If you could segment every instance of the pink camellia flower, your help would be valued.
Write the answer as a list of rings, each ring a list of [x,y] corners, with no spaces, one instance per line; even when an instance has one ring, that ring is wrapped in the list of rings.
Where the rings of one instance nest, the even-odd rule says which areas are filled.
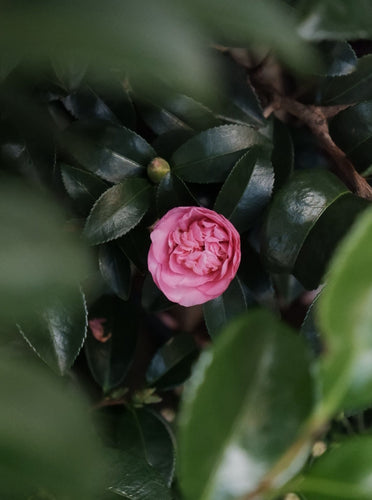
[[[151,234],[152,243],[148,255],[148,267],[156,284],[169,300],[184,306],[190,306],[204,303],[221,295],[226,289],[236,274],[241,259],[240,242],[239,234],[232,224],[223,216],[209,209],[198,207],[178,207],[171,210],[158,221]]]

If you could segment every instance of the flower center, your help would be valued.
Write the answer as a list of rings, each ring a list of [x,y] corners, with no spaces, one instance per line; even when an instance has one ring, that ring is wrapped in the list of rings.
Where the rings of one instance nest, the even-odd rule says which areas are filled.
[[[199,275],[204,275],[218,270],[226,259],[229,243],[228,233],[217,224],[207,219],[201,219],[191,223],[186,230],[178,229],[171,233],[169,237],[168,244],[171,252],[177,263],[191,270]]]

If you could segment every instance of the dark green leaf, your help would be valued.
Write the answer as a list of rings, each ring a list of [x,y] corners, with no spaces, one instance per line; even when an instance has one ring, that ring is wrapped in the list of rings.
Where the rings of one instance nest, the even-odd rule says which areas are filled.
[[[221,189],[219,193],[214,206],[214,210],[224,215],[236,228],[239,232],[243,232],[251,227],[270,200],[274,182],[274,174],[272,166],[268,156],[268,151],[257,147],[252,147],[244,156],[238,160]]]
[[[136,346],[138,329],[138,321],[136,309],[130,302],[112,301],[107,307],[107,309],[95,310],[95,316],[89,321],[90,329],[85,345],[85,352],[90,369],[93,376],[96,381],[102,388],[105,393],[122,383],[133,359],[134,351]],[[103,327],[103,336],[100,328]]]
[[[116,295],[124,300],[127,300],[129,296],[131,287],[131,271],[130,262],[120,247],[120,246],[115,243],[109,243],[101,246],[99,253],[99,265],[101,273],[105,281]]]
[[[176,94],[168,90],[160,102],[144,102],[140,103],[140,107],[141,113],[145,121],[156,134],[163,134],[172,131],[177,130],[198,131],[210,128],[220,124],[220,122],[207,107],[191,98],[181,94]]]
[[[210,336],[214,339],[217,337],[230,321],[247,310],[247,304],[245,295],[241,284],[238,278],[235,277],[230,284],[226,291],[220,296],[203,304],[203,310],[205,322]]]
[[[320,418],[327,418],[329,414],[341,408],[352,409],[371,403],[372,383],[372,370],[370,359],[372,351],[371,282],[369,271],[372,265],[370,248],[372,235],[372,213],[370,209],[361,216],[338,249],[332,261],[328,274],[327,284],[318,300],[319,325],[325,345],[325,352],[321,362],[321,371],[323,387],[323,399],[320,406]]]
[[[351,104],[365,100],[372,99],[372,89],[371,85],[372,73],[372,55],[367,55],[358,59],[358,63],[355,71],[349,75],[329,79],[322,87],[320,92],[322,104],[323,103],[327,105],[346,104]]]
[[[315,356],[319,356],[323,350],[322,343],[319,331],[317,312],[317,302],[321,294],[318,294],[313,301],[310,306],[308,310],[304,320],[301,326],[301,333],[307,341],[314,355]]]
[[[214,345],[213,349],[205,353],[199,361],[184,397],[181,415],[181,426],[179,439],[180,481],[186,500],[218,498],[224,500],[243,497],[254,490],[268,471],[280,458],[296,439],[301,428],[312,410],[314,398],[313,385],[308,353],[302,339],[267,313],[258,311],[247,314],[229,325]],[[295,455],[282,471],[281,480],[293,474]]]
[[[152,312],[156,312],[164,310],[174,306],[174,303],[168,300],[166,296],[159,289],[154,282],[151,275],[147,273],[144,283],[142,293],[142,305],[147,311]]]
[[[158,186],[156,196],[158,215],[160,217],[164,215],[168,211],[173,208],[181,206],[197,206],[198,203],[184,182],[175,175],[169,172],[161,181]]]
[[[88,172],[66,164],[61,164],[62,179],[67,192],[76,203],[77,206],[83,214],[89,213],[90,210],[95,202],[108,187],[108,185],[98,177]]]
[[[149,386],[153,386],[163,390],[169,389],[181,384],[190,376],[192,365],[198,355],[198,351],[193,337],[189,334],[179,334],[172,338],[156,352],[146,372],[146,380]]]
[[[115,115],[102,99],[91,89],[88,87],[84,87],[62,99],[61,101],[67,110],[75,119],[84,121],[97,120],[104,120],[112,123],[116,125],[120,125],[120,122]]]
[[[88,409],[82,403],[83,398],[65,384],[61,385],[59,380],[50,373],[24,359],[18,360],[11,358],[8,353],[2,351],[0,366],[0,396],[2,403],[2,410],[0,416],[0,440],[1,444],[0,459],[0,498],[17,500],[36,498],[36,491],[44,490],[48,498],[68,498],[72,500],[91,500],[103,486],[103,472],[106,467],[104,454],[100,449],[98,441],[88,417]]]
[[[267,140],[252,128],[238,125],[227,125],[210,129],[200,133],[189,140],[174,153],[172,158],[173,172],[186,181],[203,183],[216,182],[223,182],[235,163],[244,153],[249,148],[256,144],[264,144]]]
[[[266,260],[274,271],[285,272],[291,272],[294,266],[300,251],[310,231],[321,215],[339,196],[349,190],[335,176],[326,170],[316,169],[297,171],[274,197],[266,219],[263,237],[263,249]]]
[[[154,468],[149,465],[145,459],[129,453],[123,450],[110,450],[111,464],[110,469],[112,478],[109,485],[108,490],[128,499],[133,500],[154,500],[154,498],[165,500],[172,500],[171,493],[162,477]]]
[[[33,191],[20,185],[6,182],[3,178],[0,189],[0,297],[2,321],[20,319],[29,313],[33,315],[34,310],[51,296],[58,295],[68,302],[71,291],[73,298],[77,282],[84,279],[93,268],[90,254],[77,236],[73,232],[66,230],[64,218],[57,206],[40,191]]]
[[[351,2],[347,0],[312,0],[311,2],[302,0],[301,4],[303,7],[303,18],[299,30],[300,34],[305,38],[311,40],[338,40],[368,38],[372,33],[372,29],[369,20],[372,15],[372,6],[369,0],[355,0]]]
[[[78,289],[73,295],[70,291],[69,303],[57,298],[51,299],[48,304],[44,306],[40,305],[33,317],[30,317],[28,321],[23,321],[19,324],[19,328],[23,336],[38,355],[47,365],[57,373],[64,376],[74,362],[84,342],[86,336],[87,322],[87,314],[85,301],[84,297]]]
[[[163,134],[157,137],[152,144],[154,148],[157,152],[160,157],[167,159],[169,159],[177,149],[194,135],[196,134],[189,130],[175,130],[170,132]]]
[[[77,89],[81,84],[86,74],[87,70],[87,62],[83,63],[82,61],[75,57],[71,54],[69,58],[61,60],[57,58],[54,60],[52,60],[52,65],[56,76],[62,86],[67,90],[72,91]]]
[[[127,81],[122,79],[120,75],[116,75],[120,77],[109,81],[97,81],[92,84],[93,89],[99,98],[103,100],[106,105],[108,106],[120,123],[129,128],[134,130],[135,128],[137,118],[132,99],[132,95]]]
[[[357,168],[364,169],[371,165],[372,145],[372,101],[368,101],[353,106],[339,113],[330,123],[330,133],[333,139],[336,143],[347,155]]]
[[[323,56],[325,64],[325,68],[321,72],[322,76],[330,77],[347,75],[355,70],[358,61],[354,51],[348,43],[343,41],[335,42],[326,41],[319,44],[319,49]]]
[[[126,255],[141,272],[147,271],[147,256],[151,242],[150,237],[150,230],[142,225],[140,224],[131,230],[124,236],[120,238],[117,242]]]
[[[318,459],[315,463],[305,475],[300,477],[298,481],[294,481],[295,490],[301,493],[305,494],[307,500],[367,500],[371,498],[372,490],[370,479],[372,471],[371,469],[372,457],[372,438],[368,436],[350,438],[339,444]]]
[[[292,138],[287,126],[279,120],[275,118],[273,128],[273,148],[271,160],[274,170],[274,192],[281,188],[288,180],[293,173],[294,163],[294,148]]]
[[[298,255],[293,273],[302,284],[306,288],[310,290],[316,288],[322,280],[325,271],[330,260],[337,246],[341,240],[347,233],[358,215],[369,205],[369,201],[356,196],[351,193],[345,193],[335,200],[325,211],[319,218],[307,237]]]
[[[103,193],[93,207],[87,220],[84,231],[86,236],[91,244],[103,243],[120,237],[127,233],[138,224],[150,206],[152,188],[146,179],[127,179],[121,183],[112,187]]]
[[[76,121],[64,132],[63,141],[63,146],[83,167],[108,181],[116,183],[129,177],[145,175],[145,166],[157,155],[152,147],[141,137],[129,129],[114,125],[108,122],[96,120],[97,121]]]

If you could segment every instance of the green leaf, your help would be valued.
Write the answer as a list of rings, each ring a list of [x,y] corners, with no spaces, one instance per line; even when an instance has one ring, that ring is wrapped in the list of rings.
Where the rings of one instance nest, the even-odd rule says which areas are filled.
[[[226,125],[219,127],[213,128],[200,133],[190,139],[175,152],[171,160],[173,167],[173,171],[182,179],[186,181],[202,183],[219,182],[223,182],[236,162],[245,152],[249,148],[256,144],[264,144],[267,140],[252,128],[238,125]]]
[[[175,445],[173,435],[167,423],[156,413],[147,409],[135,409],[107,408],[98,415],[100,426],[106,435],[104,439],[110,446],[126,452],[144,460],[160,474],[165,482],[170,487],[174,476],[175,466]]]
[[[327,284],[318,300],[319,325],[325,346],[325,351],[321,361],[321,372],[323,388],[323,398],[319,410],[320,418],[325,418],[340,408],[353,409],[371,403],[372,383],[372,369],[369,361],[372,354],[372,318],[371,311],[372,283],[369,273],[365,271],[372,265],[370,247],[372,236],[372,213],[369,208],[357,221],[338,249],[332,261],[328,273]]]
[[[61,165],[62,179],[66,190],[70,196],[76,203],[77,207],[85,214],[89,212],[95,202],[108,187],[108,185],[98,177],[88,172],[63,163]]]
[[[120,237],[127,233],[140,222],[150,205],[152,188],[146,179],[127,179],[121,183],[110,188],[102,194],[93,207],[86,222],[84,232],[91,244],[97,244],[106,242]]]
[[[372,6],[369,0],[355,0],[351,2],[348,0],[339,0],[336,2],[333,0],[313,0],[310,2],[302,0],[303,1],[299,4],[303,6],[303,18],[299,28],[299,32],[305,39],[314,40],[338,40],[368,38],[372,34],[372,30],[370,25],[369,20],[372,15]]]
[[[220,296],[203,304],[203,309],[204,317],[208,332],[213,340],[217,337],[230,321],[247,310],[247,301],[240,281],[238,277],[235,277],[230,284],[226,291]]]
[[[368,101],[353,106],[339,113],[330,123],[330,132],[331,136],[336,143],[347,155],[356,167],[360,169],[364,169],[371,165],[372,143],[372,101]]]
[[[172,154],[188,140],[195,135],[195,132],[188,130],[174,130],[160,135],[153,141],[152,145],[157,152],[160,157],[167,159],[171,158]]]
[[[362,101],[372,99],[371,81],[372,77],[372,55],[366,55],[358,60],[356,70],[349,75],[328,79],[320,90],[321,102],[327,105],[346,104],[351,104]]]
[[[141,224],[130,230],[126,235],[120,238],[117,242],[120,247],[132,263],[143,273],[147,271],[147,256],[151,242],[150,237],[150,232],[148,228]]]
[[[172,208],[183,206],[197,206],[198,203],[184,182],[175,175],[171,173],[167,173],[162,179],[157,188],[156,197],[158,216],[161,217]]]
[[[38,310],[35,310],[34,316],[25,321],[19,322],[19,328],[22,335],[41,359],[53,370],[60,375],[65,375],[73,364],[82,347],[86,336],[87,324],[87,311],[84,297],[79,290],[75,290],[71,295],[66,303],[62,300],[56,297],[49,300],[49,304],[39,306]]]
[[[294,266],[301,249],[308,235],[323,212],[342,194],[349,191],[335,176],[326,170],[316,169],[311,169],[295,172],[288,182],[276,194],[269,209],[265,223],[262,248],[266,259],[274,272],[291,272]]]
[[[131,271],[130,262],[120,247],[120,246],[115,243],[109,243],[100,247],[99,254],[99,267],[103,278],[115,294],[126,301],[129,297],[131,286]]]
[[[19,184],[8,182],[3,178],[0,188],[0,284],[1,320],[19,321],[28,315],[33,316],[34,310],[51,296],[58,295],[68,304],[71,293],[71,298],[75,296],[76,283],[85,278],[93,268],[91,255],[74,232],[67,230],[64,217],[57,205],[38,190],[33,191]]]
[[[110,450],[111,464],[110,468],[112,478],[109,484],[108,490],[131,500],[152,500],[156,498],[164,500],[172,500],[171,492],[160,474],[154,468],[149,465],[145,459],[129,453],[123,450],[114,450]]]
[[[89,121],[75,121],[63,134],[62,142],[64,147],[73,158],[83,167],[108,181],[117,183],[129,177],[145,176],[145,166],[157,155],[152,147],[141,137],[129,129],[112,124],[103,120]]]
[[[294,165],[294,147],[292,138],[287,126],[279,120],[275,118],[273,126],[273,148],[271,160],[274,170],[274,192],[281,188],[288,180],[293,173]]]
[[[150,312],[158,312],[169,308],[175,305],[175,304],[167,299],[167,298],[156,285],[153,280],[151,274],[147,274],[143,285],[142,294],[142,298],[141,302],[144,309]]]
[[[132,303],[113,300],[111,299],[108,304],[92,311],[93,316],[89,323],[90,329],[85,345],[85,352],[89,367],[92,374],[97,383],[102,387],[105,394],[122,383],[132,362],[137,341],[138,325],[138,319],[136,309]],[[94,323],[95,320],[100,322],[104,330],[104,335],[93,335],[98,325]]]
[[[328,263],[341,239],[347,234],[358,215],[369,206],[370,202],[366,200],[356,196],[351,193],[345,193],[335,200],[319,218],[307,237],[298,255],[293,273],[302,284],[306,288],[310,290],[316,288],[323,279]]]
[[[318,459],[313,465],[307,473],[300,477],[298,481],[294,481],[295,490],[305,495],[307,500],[367,500],[371,498],[372,492],[372,488],[370,483],[372,455],[372,438],[369,436],[353,437],[336,446]]]
[[[323,56],[325,64],[325,68],[320,72],[322,76],[331,77],[337,76],[337,77],[346,75],[354,71],[358,62],[358,60],[352,47],[346,42],[342,41],[338,42],[325,41],[319,44],[319,49]]]
[[[23,499],[36,497],[37,491],[44,491],[48,498],[68,498],[72,500],[91,500],[103,486],[103,472],[106,468],[105,456],[101,449],[88,416],[88,408],[82,404],[82,397],[51,374],[35,363],[12,357],[6,352],[2,352],[0,366],[0,395],[2,403],[2,409],[0,417],[0,440],[1,444],[0,457],[0,497],[4,499]]]
[[[81,85],[84,78],[87,72],[87,62],[83,63],[77,58],[72,55],[71,54],[68,60],[52,59],[52,65],[56,76],[59,82],[65,90],[73,91],[77,89]]]
[[[179,471],[180,483],[186,500],[193,499],[207,500],[217,498],[224,500],[243,497],[254,491],[265,475],[297,438],[300,430],[312,409],[314,400],[313,385],[308,353],[302,339],[266,312],[256,311],[247,314],[230,324],[217,340],[213,349],[204,353],[197,365],[184,397],[181,413],[181,425],[179,439]],[[294,473],[293,467],[295,456],[287,464],[281,479]]]
[[[192,365],[198,354],[197,346],[191,334],[179,334],[173,337],[156,352],[146,372],[146,381],[149,386],[154,386],[158,389],[165,390],[173,388],[183,383],[190,375]]]
[[[111,122],[116,125],[120,125],[120,122],[113,112],[99,96],[89,87],[83,87],[75,92],[70,94],[61,100],[61,101],[68,112],[77,120],[89,121],[102,120],[109,122]]]
[[[221,189],[218,195],[214,206],[214,210],[224,215],[236,228],[239,232],[243,232],[251,227],[270,200],[274,182],[274,172],[270,161],[268,158],[268,151],[257,147],[252,147],[244,156],[238,160]]]

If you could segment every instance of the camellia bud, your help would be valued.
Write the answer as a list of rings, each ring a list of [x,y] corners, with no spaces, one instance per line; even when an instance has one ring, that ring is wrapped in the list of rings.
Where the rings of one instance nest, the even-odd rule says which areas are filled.
[[[158,184],[167,173],[170,172],[170,167],[168,162],[162,158],[156,156],[149,164],[147,168],[147,172],[148,176],[152,182]]]

